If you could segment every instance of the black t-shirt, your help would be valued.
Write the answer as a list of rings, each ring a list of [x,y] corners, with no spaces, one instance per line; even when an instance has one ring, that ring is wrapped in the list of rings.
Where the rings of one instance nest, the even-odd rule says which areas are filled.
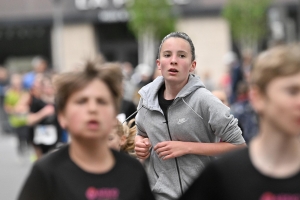
[[[159,104],[164,114],[166,121],[168,121],[168,110],[169,106],[173,103],[174,99],[170,100],[166,100],[164,97],[165,85],[163,84],[158,93],[158,98]]]
[[[181,200],[197,200],[201,199],[216,200],[280,200],[300,200],[300,172],[293,176],[288,178],[276,179],[262,174],[254,167],[250,160],[248,148],[246,148],[228,154],[222,158],[209,164],[192,185],[180,199]]]
[[[79,167],[70,159],[69,152],[69,145],[66,145],[57,151],[46,155],[35,163],[30,174],[25,183],[17,200],[154,200],[154,196],[151,192],[147,176],[141,163],[137,160],[127,155],[112,150],[116,162],[113,168],[106,173],[98,174],[89,173],[83,170]]]
[[[42,109],[45,105],[46,107],[46,103],[40,99],[33,96],[31,96],[30,108],[30,112],[35,113]]]

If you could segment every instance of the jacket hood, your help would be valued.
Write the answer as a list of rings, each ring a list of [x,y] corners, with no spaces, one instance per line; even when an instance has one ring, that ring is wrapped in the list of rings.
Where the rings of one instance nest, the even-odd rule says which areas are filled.
[[[143,105],[147,107],[152,110],[157,109],[155,110],[160,110],[159,104],[158,101],[158,92],[161,87],[164,83],[164,79],[161,75],[154,80],[150,83],[140,89],[138,93],[140,94],[143,101]],[[199,76],[190,73],[188,83],[183,87],[177,95],[175,99],[185,97],[201,87],[205,88],[205,87]]]

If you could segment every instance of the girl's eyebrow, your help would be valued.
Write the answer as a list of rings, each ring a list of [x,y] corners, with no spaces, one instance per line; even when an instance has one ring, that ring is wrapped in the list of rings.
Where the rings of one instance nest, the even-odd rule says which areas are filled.
[[[187,53],[187,51],[182,50],[178,50],[177,53]],[[170,50],[167,50],[163,51],[163,53],[168,53],[173,51]]]
[[[180,53],[187,53],[187,52],[183,50],[180,50],[176,52]]]

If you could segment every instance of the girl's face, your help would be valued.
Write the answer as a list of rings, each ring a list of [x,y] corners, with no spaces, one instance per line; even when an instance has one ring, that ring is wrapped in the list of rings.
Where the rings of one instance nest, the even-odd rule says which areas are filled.
[[[116,131],[113,131],[109,134],[108,139],[108,147],[115,150],[120,151],[121,147],[121,137],[118,135]]]
[[[105,83],[99,80],[95,79],[89,83],[86,87],[72,94],[67,101],[66,106],[63,112],[59,113],[59,120],[63,128],[66,128],[70,133],[72,139],[79,139],[100,140],[106,142],[109,134],[113,130],[115,123],[116,113],[111,93],[109,89]]]
[[[118,122],[117,121],[117,126],[116,124],[114,128],[111,132],[108,137],[107,143],[109,148],[113,149],[117,151],[119,151],[121,150],[121,146],[125,144],[126,140],[126,138],[124,134],[122,133],[118,133],[119,130],[120,132],[120,128],[123,129],[123,125],[121,128],[120,126]]]
[[[156,63],[158,68],[161,72],[162,76],[164,77],[166,82],[170,83],[179,84],[185,85],[188,79],[189,72],[193,72],[196,66],[196,61],[192,61],[192,57],[190,44],[185,39],[175,37],[171,37],[164,41],[162,45],[160,55],[160,59],[157,59]]]
[[[266,94],[262,95],[257,95],[260,97],[252,99],[253,105],[256,111],[258,111],[261,116],[262,122],[273,129],[273,132],[278,132],[283,133],[289,136],[300,136],[300,73],[291,76],[281,77],[276,78],[270,82],[266,89]]]

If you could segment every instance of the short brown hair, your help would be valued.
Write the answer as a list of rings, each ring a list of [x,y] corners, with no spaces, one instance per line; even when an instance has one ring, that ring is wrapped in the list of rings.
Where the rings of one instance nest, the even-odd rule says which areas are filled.
[[[109,89],[112,96],[113,101],[115,108],[117,114],[120,108],[121,94],[122,96],[121,90],[122,78],[123,78],[121,69],[119,65],[115,63],[106,63],[106,64],[87,61],[84,65],[83,71],[74,71],[61,74],[56,77],[54,81],[55,86],[56,90],[56,104],[58,112],[63,112],[66,106],[67,101],[72,94],[84,88],[91,82],[96,79],[101,81],[105,83]]]
[[[250,80],[252,85],[255,85],[265,94],[267,85],[274,79],[278,77],[287,76],[295,74],[300,72],[300,44],[291,44],[289,45],[284,45],[275,47],[261,53],[256,60],[253,68],[251,72]]]

